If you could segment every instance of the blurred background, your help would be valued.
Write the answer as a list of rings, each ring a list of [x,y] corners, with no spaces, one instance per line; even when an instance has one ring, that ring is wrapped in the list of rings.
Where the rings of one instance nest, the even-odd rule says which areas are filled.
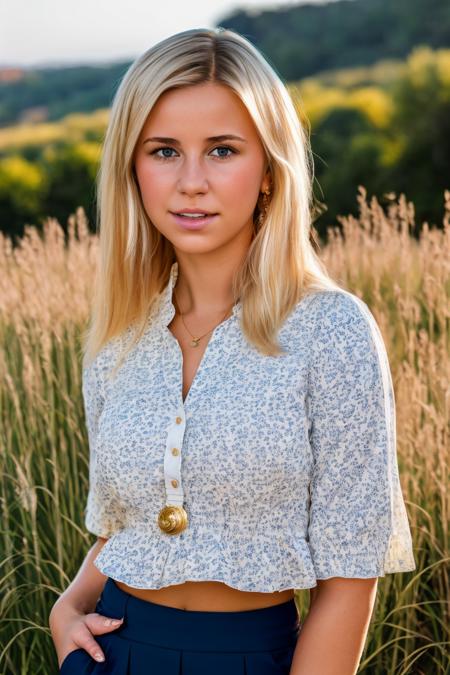
[[[328,207],[315,224],[322,235],[339,213],[357,213],[356,190],[360,183],[383,202],[386,193],[402,193],[414,202],[417,220],[437,224],[442,221],[443,197],[450,173],[450,3],[446,0],[341,0],[325,3],[283,3],[244,1],[238,9],[225,1],[169,2],[166,9],[143,0],[131,0],[127,3],[81,0],[75,3],[53,0],[35,2],[2,0],[0,20],[0,229],[9,235],[22,234],[25,223],[39,224],[47,215],[57,218],[63,226],[76,206],[83,206],[93,227],[95,222],[93,185],[110,104],[119,81],[135,57],[164,36],[191,27],[221,26],[235,30],[252,40],[284,80],[310,122],[316,174],[315,196]]]
[[[413,537],[417,571],[380,577],[376,603],[359,671],[365,675],[442,675],[450,673],[449,636],[448,462],[450,410],[450,0],[336,0],[329,2],[202,1],[154,3],[142,0],[76,0],[0,0],[0,514],[0,675],[45,675],[59,672],[47,616],[54,602],[73,579],[95,538],[84,529],[89,455],[81,392],[81,338],[89,313],[98,247],[95,179],[112,97],[131,62],[158,40],[185,29],[220,26],[233,29],[255,43],[286,84],[302,121],[309,130],[315,165],[314,195],[322,206],[313,220],[321,255],[334,279],[367,302],[382,332],[391,365],[397,408],[397,445],[400,476]],[[303,619],[308,609],[308,592],[298,590],[295,599]]]

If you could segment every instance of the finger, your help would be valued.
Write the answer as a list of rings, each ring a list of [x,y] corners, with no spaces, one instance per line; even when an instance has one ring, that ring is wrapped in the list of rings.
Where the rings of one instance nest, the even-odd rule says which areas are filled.
[[[92,635],[88,631],[79,641],[79,646],[85,650],[93,659],[99,662],[105,661],[105,657],[102,650],[100,646],[94,639]]]
[[[123,622],[123,618],[119,619],[109,617],[102,615],[98,613],[91,613],[85,617],[86,622],[90,631],[94,634],[100,634],[111,631],[118,628]]]

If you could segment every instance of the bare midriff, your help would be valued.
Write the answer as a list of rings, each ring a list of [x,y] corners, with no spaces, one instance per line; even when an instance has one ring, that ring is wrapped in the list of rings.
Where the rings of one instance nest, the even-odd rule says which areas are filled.
[[[265,592],[243,591],[229,586],[223,582],[211,581],[187,581],[181,584],[173,585],[158,589],[141,589],[132,587],[122,582],[115,580],[116,585],[124,591],[138,598],[154,603],[189,611],[245,611],[263,608],[286,602],[294,597],[294,589],[272,592]]]

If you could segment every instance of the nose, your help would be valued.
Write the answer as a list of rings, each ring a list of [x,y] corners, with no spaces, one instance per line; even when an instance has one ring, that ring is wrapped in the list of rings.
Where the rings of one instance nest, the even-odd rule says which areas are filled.
[[[207,170],[202,160],[192,156],[185,159],[180,166],[177,186],[180,192],[183,192],[188,194],[207,191],[208,185]]]

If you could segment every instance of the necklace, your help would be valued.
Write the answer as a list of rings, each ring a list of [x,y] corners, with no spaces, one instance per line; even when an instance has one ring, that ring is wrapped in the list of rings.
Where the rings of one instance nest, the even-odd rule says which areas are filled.
[[[176,296],[175,288],[173,289],[175,301],[176,308],[181,317],[183,323],[187,331],[192,339],[190,343],[192,347],[197,347],[200,340],[213,330],[212,328],[204,334],[196,338],[189,330],[185,323],[184,318],[183,319],[184,314],[180,311],[178,302]],[[224,321],[225,317],[229,313],[231,308],[227,309],[220,322]]]

